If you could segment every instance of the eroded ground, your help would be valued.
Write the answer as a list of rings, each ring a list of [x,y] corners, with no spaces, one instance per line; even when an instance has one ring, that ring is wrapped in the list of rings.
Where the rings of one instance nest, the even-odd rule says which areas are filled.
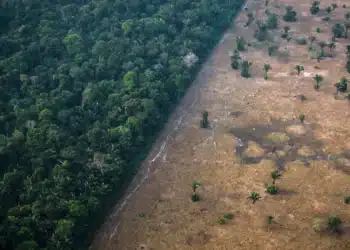
[[[93,247],[102,250],[152,249],[156,250],[223,249],[335,249],[350,249],[350,205],[344,204],[344,196],[350,195],[350,103],[342,94],[335,97],[333,84],[343,76],[349,77],[344,67],[346,46],[350,42],[344,39],[338,39],[332,57],[316,62],[306,45],[297,45],[294,40],[298,36],[315,36],[317,40],[330,41],[332,24],[338,20],[343,22],[344,15],[350,8],[342,8],[343,3],[350,5],[350,1],[321,1],[322,10],[333,2],[340,6],[334,10],[329,22],[322,21],[323,13],[313,16],[309,13],[310,2],[279,0],[270,2],[268,10],[279,14],[280,28],[270,33],[280,46],[278,56],[268,57],[266,45],[258,44],[253,39],[254,26],[245,29],[246,15],[244,10],[236,20],[235,28],[230,30],[198,76],[197,83],[192,86],[167,126],[131,187],[126,200],[117,206],[96,238]],[[231,69],[229,54],[235,47],[236,35],[242,35],[253,44],[241,56],[253,62],[251,79],[243,79],[239,72]],[[343,234],[338,236],[321,235],[313,230],[315,219],[329,214],[339,215],[343,222]],[[284,23],[281,17],[287,4],[293,5],[298,13],[298,22],[290,23],[292,40],[288,43],[280,37]],[[265,183],[271,183],[270,172],[276,169],[282,170],[282,178],[276,182],[281,191],[275,196],[265,193]],[[262,19],[266,11],[263,1],[252,1],[247,4],[248,10],[254,10],[255,19]],[[190,200],[192,192],[191,184],[195,179],[202,184],[198,190],[201,200],[195,203]],[[210,129],[198,128],[202,110],[209,111]],[[314,90],[314,81],[312,77],[316,74],[322,74],[325,78],[319,91]],[[223,226],[216,222],[227,213],[233,213],[233,219]],[[247,198],[251,191],[259,192],[262,198],[254,204]],[[263,63],[269,63],[272,68],[267,81],[263,78]],[[305,69],[298,77],[294,69],[297,64],[303,65]],[[273,216],[275,220],[270,226],[267,222],[267,216]],[[305,121],[302,125],[298,118],[300,114],[305,114]],[[300,101],[300,95],[304,95],[308,100]],[[321,33],[316,33],[316,27],[321,28]],[[282,51],[288,51],[288,56]]]

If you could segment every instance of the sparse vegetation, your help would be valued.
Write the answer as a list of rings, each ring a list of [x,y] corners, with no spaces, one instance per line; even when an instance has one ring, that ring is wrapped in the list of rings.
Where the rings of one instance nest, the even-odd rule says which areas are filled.
[[[306,45],[307,43],[307,39],[304,37],[298,36],[300,37],[297,37],[295,41],[296,41],[297,44],[302,45]]]
[[[251,192],[250,196],[248,198],[252,200],[253,202],[254,205],[255,203],[255,202],[259,200],[261,198],[259,193],[255,192]]]
[[[304,67],[301,65],[296,65],[295,68],[297,72],[298,76],[300,75],[301,71],[304,71]]]
[[[318,1],[314,1],[311,6],[310,9],[310,13],[314,15],[318,13],[320,9],[319,6],[320,2]]]
[[[283,20],[287,22],[296,22],[297,20],[297,14],[295,10],[294,10],[292,6],[287,6],[285,10],[286,11],[283,17]]]
[[[267,80],[268,78],[267,74],[269,70],[271,70],[272,69],[270,64],[264,64],[264,79]]]
[[[247,78],[249,78],[251,76],[250,72],[250,68],[252,64],[252,62],[249,62],[245,60],[245,61],[242,62],[241,67],[241,76]]]
[[[271,172],[272,184],[275,184],[276,180],[281,178],[281,174],[278,170],[274,170],[276,171]]]
[[[267,184],[266,189],[265,191],[270,194],[273,195],[277,194],[278,192],[278,188],[273,184]]]
[[[200,127],[203,128],[208,128],[209,126],[208,115],[210,114],[206,111],[205,111],[203,112],[202,113],[202,118],[200,122]]]

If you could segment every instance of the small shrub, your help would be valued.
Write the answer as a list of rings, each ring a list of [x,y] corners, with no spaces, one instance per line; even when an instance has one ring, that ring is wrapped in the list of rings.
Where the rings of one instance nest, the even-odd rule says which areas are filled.
[[[346,204],[350,204],[350,196],[346,196],[345,198],[344,196],[344,203]],[[350,96],[350,93],[349,94]]]
[[[338,23],[336,24],[332,27],[332,29],[333,37],[336,38],[341,38],[345,36],[345,29],[343,25]]]
[[[343,77],[340,82],[336,83],[335,85],[337,89],[337,91],[344,92],[348,91],[347,90],[347,84],[348,80],[344,77]]]
[[[300,75],[301,71],[304,71],[304,67],[301,65],[296,65],[295,69],[296,69],[298,76]]]
[[[272,216],[267,216],[267,222],[270,226],[274,221],[274,217]]]
[[[191,196],[191,200],[194,202],[196,202],[200,201],[200,196],[198,194],[194,194]]]
[[[278,47],[275,45],[270,45],[268,48],[268,55],[271,56],[277,51]]]
[[[224,218],[228,220],[232,220],[233,218],[233,214],[229,213],[227,214],[226,215],[225,213]]]
[[[249,78],[251,76],[250,73],[250,68],[252,64],[252,63],[247,61],[243,61],[241,65],[241,76],[247,78]]]
[[[319,33],[321,32],[321,29],[320,28],[316,28],[316,32]]]
[[[257,22],[258,27],[254,34],[255,38],[259,41],[264,41],[266,40],[268,36],[267,25],[264,23],[260,21]]]
[[[333,8],[333,10],[337,8],[339,6],[335,3],[332,3],[331,5]]]
[[[197,181],[194,181],[192,184],[192,190],[194,194],[198,188],[199,188],[201,184]]]
[[[296,39],[296,43],[300,45],[306,45],[307,43],[307,39],[303,37],[297,37]]]
[[[231,57],[231,68],[233,69],[237,69],[235,70],[239,69],[240,65],[240,62],[241,58],[239,54],[239,51],[237,50],[235,50],[233,55]]]
[[[270,29],[276,29],[278,26],[278,17],[277,15],[273,13],[274,14],[270,14],[268,17],[267,24],[267,28]]]
[[[305,119],[305,115],[304,114],[300,114],[299,117],[299,121],[300,119],[301,123],[303,123]]]
[[[279,180],[281,176],[281,173],[278,171],[276,170],[272,172],[271,173],[271,177],[273,181],[273,186],[278,178]]]
[[[236,42],[237,50],[240,51],[244,51],[245,49],[245,41],[243,37],[238,37],[236,38]]]
[[[342,7],[344,8],[347,8],[347,5],[345,4],[344,3]]]
[[[278,188],[273,184],[268,184],[266,188],[266,192],[270,194],[274,195],[278,193]]]
[[[323,16],[322,20],[327,22],[330,21],[330,17],[328,16],[324,17]]]

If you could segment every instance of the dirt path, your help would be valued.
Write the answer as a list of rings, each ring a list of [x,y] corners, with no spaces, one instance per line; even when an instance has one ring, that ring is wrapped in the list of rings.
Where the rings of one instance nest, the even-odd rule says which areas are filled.
[[[350,190],[347,165],[350,161],[345,152],[350,149],[350,145],[347,140],[350,136],[350,115],[346,100],[334,100],[332,84],[326,81],[344,73],[339,68],[344,59],[341,55],[342,45],[337,45],[338,54],[337,63],[321,62],[317,71],[314,67],[315,62],[308,58],[300,46],[288,47],[292,54],[287,62],[280,61],[278,57],[268,57],[266,49],[251,47],[241,56],[253,61],[252,73],[254,78],[245,79],[230,68],[229,53],[233,50],[237,34],[252,40],[252,30],[244,28],[245,14],[243,10],[235,22],[236,26],[228,31],[203,67],[192,85],[170,119],[122,200],[118,203],[95,239],[92,248],[103,250],[154,249],[158,250],[179,249],[297,249],[305,246],[309,249],[350,249],[350,240],[335,241],[331,238],[321,238],[314,234],[311,226],[314,215],[332,212],[350,220],[349,212],[343,210],[342,196]],[[264,183],[268,182],[270,172],[279,167],[285,171],[282,184],[283,195],[274,198],[264,195]],[[203,183],[198,192],[203,199],[197,204],[190,201],[191,184],[195,179]],[[320,72],[327,78],[322,90],[317,93],[312,87],[312,75]],[[255,11],[256,18],[265,14],[260,1],[248,1],[245,7]],[[203,110],[209,111],[210,129],[200,129],[198,125]],[[246,198],[250,191],[259,191],[263,197],[261,202],[253,206]],[[228,212],[235,214],[231,224],[220,226],[216,223],[219,217]],[[278,222],[273,226],[278,231],[271,237],[271,228],[266,229],[265,221],[266,215],[273,215]],[[295,35],[313,24],[305,17],[302,23],[294,24]],[[306,70],[301,78],[292,73],[294,66],[302,62]],[[265,62],[271,63],[270,80],[264,81],[262,69]],[[308,117],[304,125],[300,126],[296,118],[303,112]],[[282,8],[274,8],[275,12],[283,11],[284,2],[276,0],[269,5],[281,4]],[[277,144],[266,142],[266,138],[277,139],[288,138]],[[297,99],[300,94],[306,95],[309,99],[303,104]],[[344,163],[339,165],[327,160],[332,157]],[[276,146],[278,159],[268,151]],[[302,12],[310,7],[298,5],[298,12]],[[335,167],[344,171],[335,171]]]

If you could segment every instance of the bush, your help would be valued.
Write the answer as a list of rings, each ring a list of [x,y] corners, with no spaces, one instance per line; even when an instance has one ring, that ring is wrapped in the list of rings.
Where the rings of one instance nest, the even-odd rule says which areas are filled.
[[[310,13],[313,14],[313,15],[318,13],[320,9],[319,6],[320,2],[319,1],[315,1],[311,4],[313,5],[310,7]]]
[[[227,222],[224,218],[220,218],[217,222],[219,225],[223,225],[227,223]]]
[[[344,196],[344,203],[346,204],[350,204],[350,196],[346,196],[345,198]],[[350,94],[350,93],[349,92],[349,94]]]
[[[332,29],[333,37],[337,38],[341,38],[345,36],[345,29],[343,25],[338,23],[336,24],[332,27]]]
[[[224,218],[228,220],[232,220],[233,218],[233,214],[229,213],[230,214],[226,214],[225,213]]]
[[[337,216],[332,216],[332,215],[328,217],[328,219],[327,228],[330,233],[339,233],[341,230],[341,226],[342,222],[340,218]]]
[[[200,196],[198,194],[194,194],[191,196],[191,200],[194,202],[196,202],[200,201]]]

